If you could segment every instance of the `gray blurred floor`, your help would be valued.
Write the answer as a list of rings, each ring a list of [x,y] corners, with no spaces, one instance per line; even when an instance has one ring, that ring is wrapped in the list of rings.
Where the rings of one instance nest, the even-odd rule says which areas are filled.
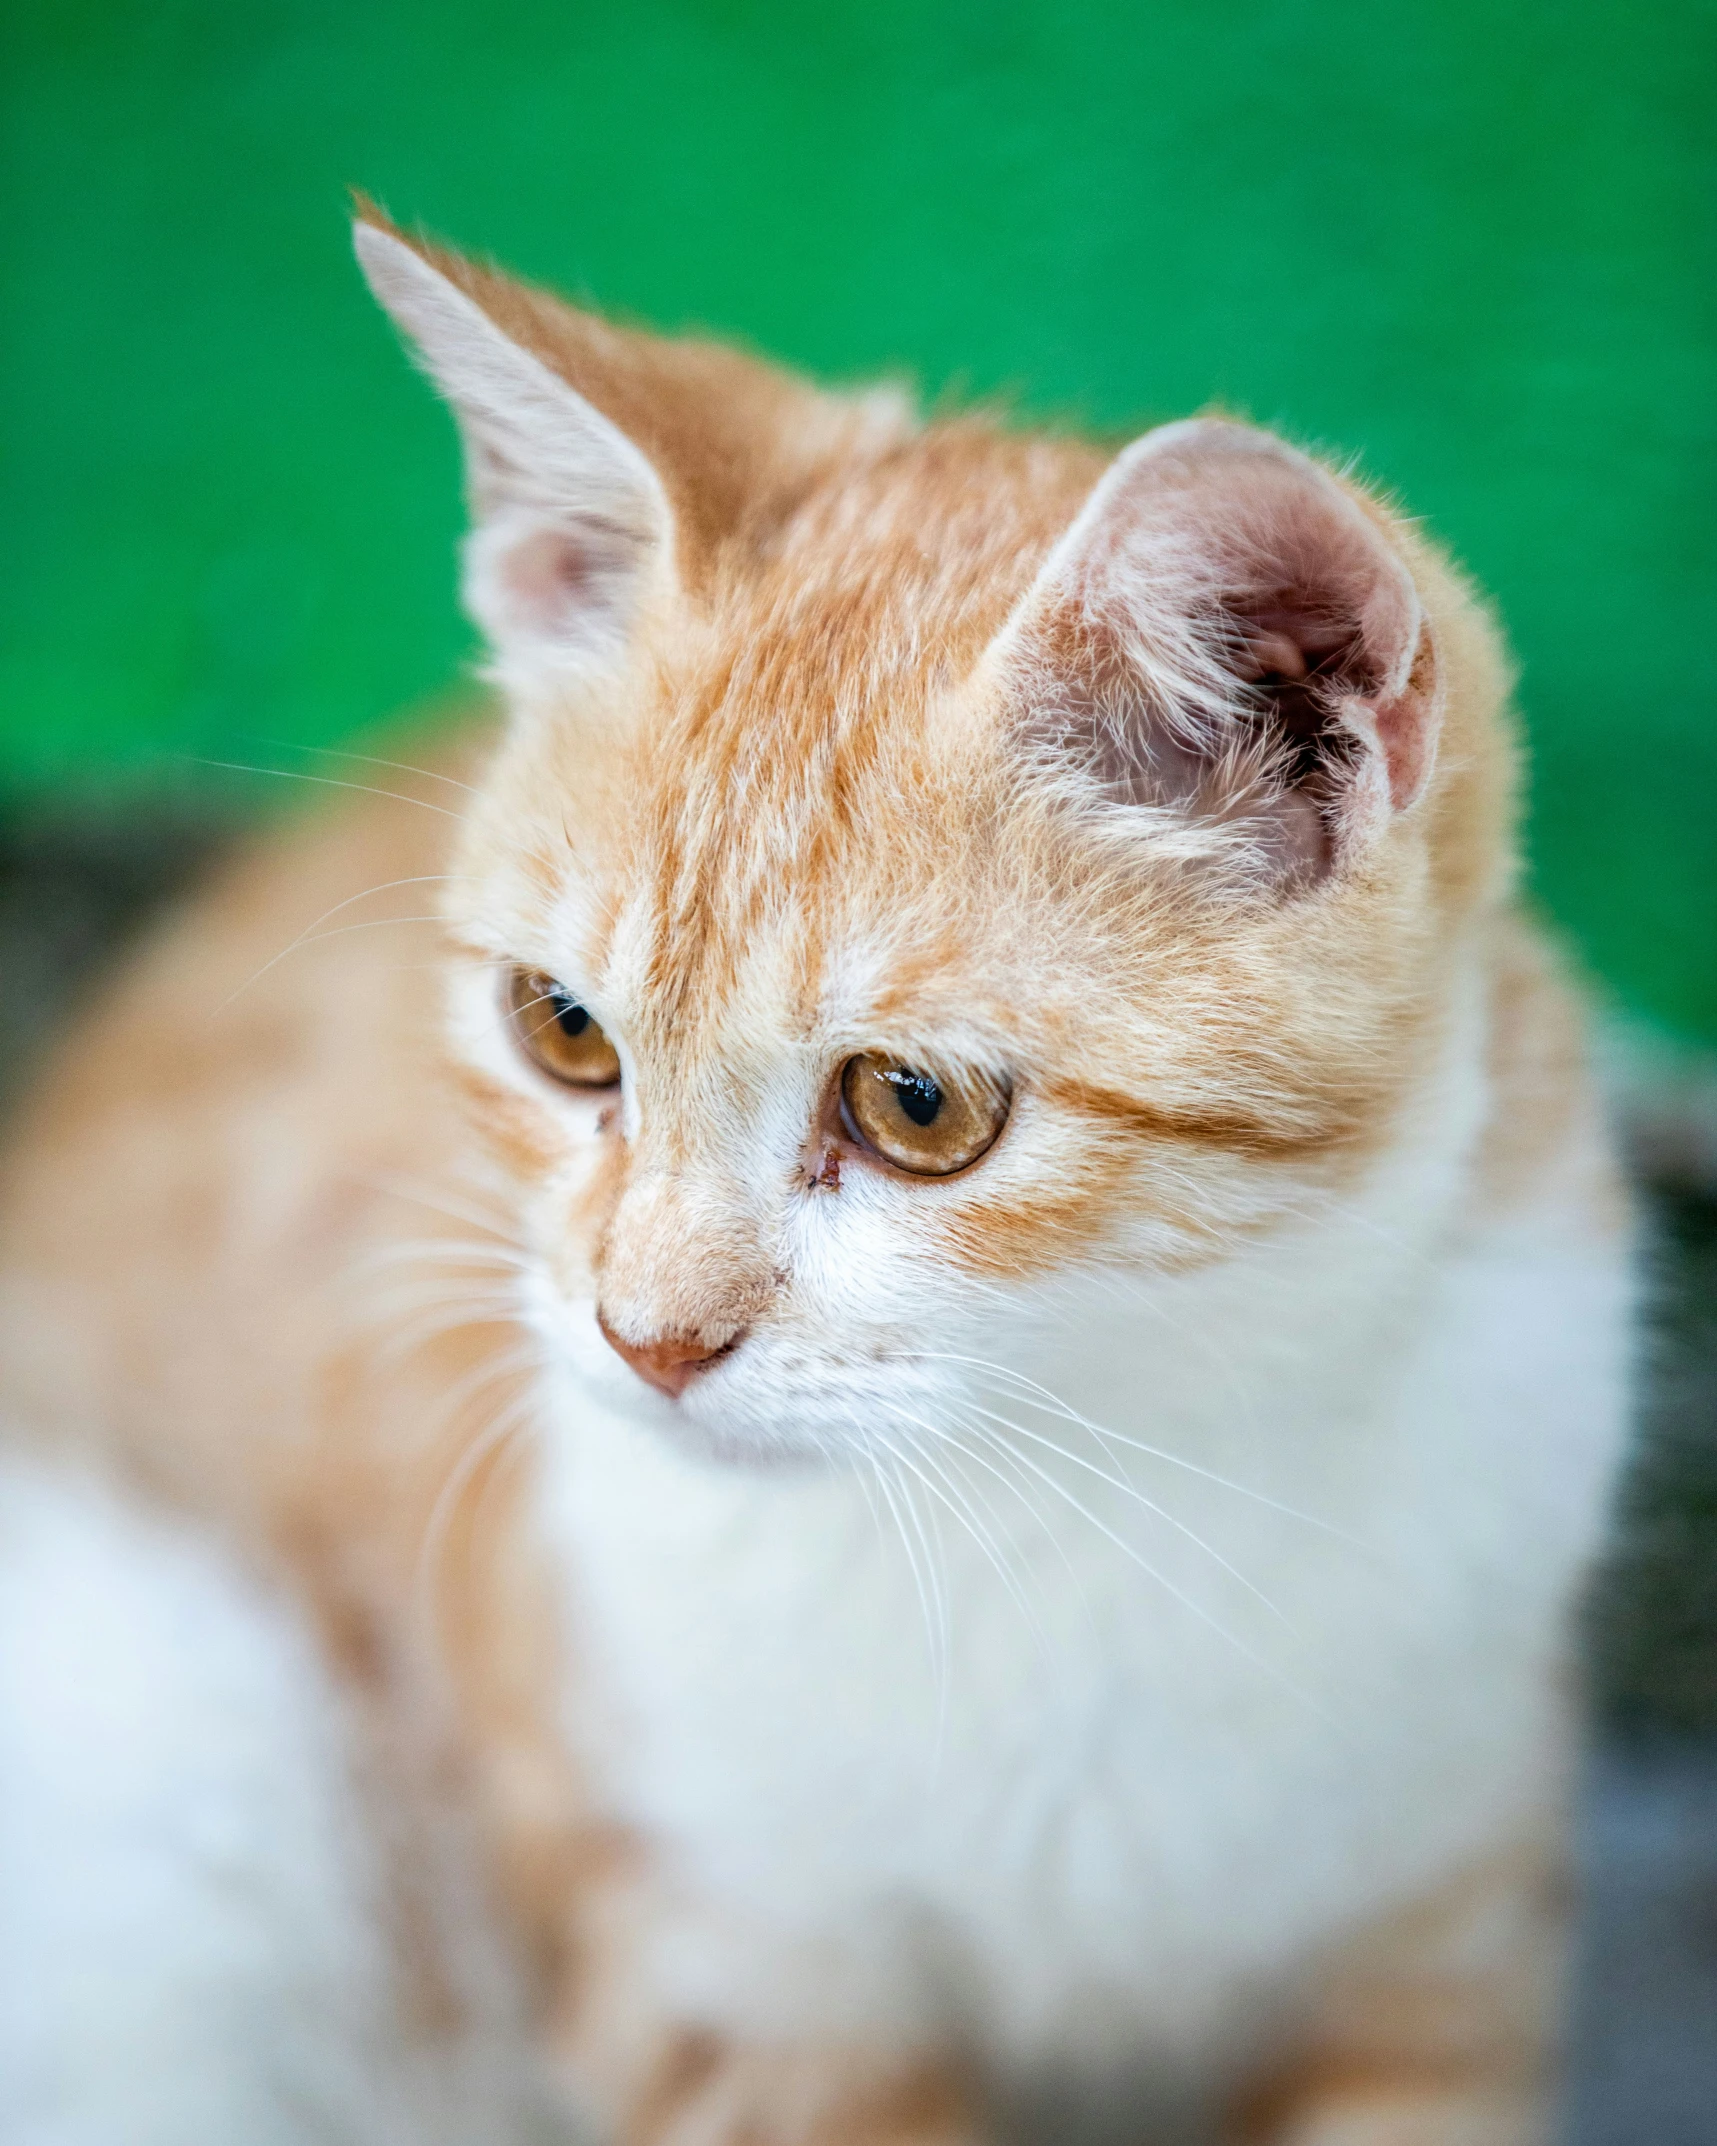
[[[1711,2146],[1717,2139],[1717,1751],[1708,1745],[1669,1745],[1655,1749],[1601,1748],[1589,1766],[1583,1821],[1585,1908],[1573,2017],[1568,2146]]]
[[[1584,1906],[1573,2006],[1573,2061],[1564,2146],[1717,2146],[1717,1189],[1676,1174],[1657,1127],[1650,1149],[1654,1179],[1642,1185],[1650,1223],[1651,1323],[1639,1450],[1625,1495],[1615,1554],[1595,1591],[1588,1631],[1596,1729],[1581,1811]],[[219,812],[184,797],[44,817],[0,810],[0,1099],[15,1088],[67,997],[217,848],[225,829]]]
[[[1717,2139],[1717,1197],[1660,1159],[1657,1183],[1646,1185],[1649,1322],[1637,1452],[1624,1490],[1614,1552],[1593,1596],[1588,1648],[1598,1732],[1583,1805],[1585,1909],[1574,2012],[1570,2146],[1713,2146]]]

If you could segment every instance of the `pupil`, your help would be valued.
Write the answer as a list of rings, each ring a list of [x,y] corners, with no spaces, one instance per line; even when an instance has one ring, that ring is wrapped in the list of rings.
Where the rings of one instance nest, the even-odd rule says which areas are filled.
[[[934,1079],[927,1075],[901,1068],[887,1075],[900,1107],[910,1120],[919,1127],[928,1127],[938,1114],[942,1101],[942,1091]]]
[[[555,1020],[563,1033],[570,1038],[575,1038],[583,1034],[590,1024],[590,1015],[583,1006],[556,993],[553,1000]]]

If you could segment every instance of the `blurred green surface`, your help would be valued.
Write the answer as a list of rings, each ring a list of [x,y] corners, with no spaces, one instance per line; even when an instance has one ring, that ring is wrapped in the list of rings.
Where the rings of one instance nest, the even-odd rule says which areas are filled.
[[[1717,0],[1281,4],[1283,0],[758,4],[758,0],[513,0],[504,8],[324,0],[8,0],[0,26],[0,754],[12,789],[91,784],[180,754],[252,758],[345,736],[447,681],[469,647],[451,598],[457,476],[450,429],[368,305],[348,260],[342,190],[358,182],[400,214],[591,299],[670,325],[702,323],[834,376],[891,369],[1112,427],[1223,399],[1304,438],[1353,449],[1439,531],[1502,602],[1521,655],[1537,776],[1533,844],[1539,888],[1626,1005],[1695,1036],[1717,1039],[1717,723],[1713,719]]]

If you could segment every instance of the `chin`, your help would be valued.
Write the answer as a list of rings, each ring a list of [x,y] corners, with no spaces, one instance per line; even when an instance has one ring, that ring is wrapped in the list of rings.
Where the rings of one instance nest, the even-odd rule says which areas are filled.
[[[945,1377],[926,1375],[923,1365],[877,1352],[851,1363],[784,1346],[765,1335],[754,1336],[733,1359],[702,1376],[677,1399],[658,1393],[614,1353],[600,1333],[592,1301],[559,1304],[552,1319],[534,1321],[546,1341],[561,1406],[653,1435],[689,1459],[724,1467],[776,1470],[848,1465],[863,1458],[874,1445],[874,1427],[909,1409],[918,1418],[939,1416],[947,1399]]]
[[[814,1424],[782,1422],[776,1413],[748,1410],[743,1404],[723,1406],[713,1394],[705,1405],[669,1404],[670,1419],[660,1432],[682,1455],[720,1467],[768,1472],[819,1468],[851,1458],[853,1442],[845,1436],[831,1437]]]
[[[600,1334],[592,1301],[560,1305],[551,1321],[534,1321],[547,1343],[559,1401],[583,1417],[595,1416],[655,1436],[686,1457],[722,1466],[774,1468],[824,1463],[852,1448],[853,1432],[834,1429],[828,1394],[786,1391],[753,1363],[737,1361],[708,1373],[678,1399],[657,1392],[615,1354]]]
[[[867,1450],[866,1399],[862,1386],[851,1386],[837,1365],[817,1377],[797,1370],[783,1377],[765,1360],[748,1364],[741,1358],[708,1374],[676,1402],[644,1391],[642,1399],[658,1405],[629,1413],[648,1423],[682,1453],[721,1465],[772,1470],[849,1465]]]

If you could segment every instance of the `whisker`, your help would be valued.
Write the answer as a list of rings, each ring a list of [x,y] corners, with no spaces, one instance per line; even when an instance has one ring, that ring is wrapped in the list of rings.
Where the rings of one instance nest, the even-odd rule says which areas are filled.
[[[891,1444],[889,1448],[898,1462],[925,1490],[936,1501],[947,1506],[947,1499],[941,1495],[910,1454]],[[952,1610],[947,1588],[946,1566],[944,1558],[937,1569],[940,1588],[939,1616],[943,1626],[943,1643],[946,1648],[950,1643],[952,1627]],[[914,1516],[928,1547],[931,1542],[940,1550],[940,1535],[932,1536],[914,1509]],[[935,1513],[932,1509],[931,1521],[933,1526]]]
[[[982,1358],[948,1352],[917,1352],[918,1360],[954,1362],[978,1369],[1022,1389],[1019,1396],[1103,1439],[1108,1439],[1195,1475],[1367,1552],[1368,1546],[1338,1526],[1172,1452],[1123,1433],[1099,1426],[1034,1380],[1005,1366]]]
[[[426,1189],[420,1181],[385,1173],[368,1173],[363,1181],[374,1189],[455,1220],[464,1222],[522,1250],[519,1240],[512,1228],[468,1204],[459,1204],[447,1188],[437,1185]]]
[[[532,1264],[524,1255],[502,1246],[424,1238],[415,1242],[400,1242],[371,1248],[357,1264],[358,1270],[415,1264],[428,1265],[466,1265],[476,1268],[492,1267],[514,1272],[528,1271]]]
[[[1031,1482],[1013,1454],[1005,1448],[992,1445],[988,1454],[970,1448],[945,1427],[939,1434],[943,1444],[992,1476],[1017,1499],[1031,1519],[1035,1521],[1067,1571],[1087,1622],[1096,1625],[1082,1577],[1059,1530],[1055,1528],[1043,1507],[1033,1495]],[[1004,1465],[1011,1465],[1024,1480],[1016,1480],[1004,1471]],[[976,1432],[979,1426],[968,1426]]]
[[[335,904],[303,928],[297,936],[253,973],[214,1008],[210,1018],[224,1011],[272,969],[300,947],[314,943],[320,927],[334,916],[357,903],[404,886],[445,883],[457,875],[439,873],[408,876],[367,889]]]
[[[456,1274],[443,1272],[424,1275],[414,1281],[406,1275],[372,1291],[372,1298],[382,1315],[391,1316],[437,1307],[458,1307],[475,1310],[502,1308],[516,1316],[519,1310],[518,1290],[509,1282],[493,1276],[479,1283],[473,1277],[462,1286]]]
[[[414,1620],[430,1644],[432,1654],[437,1635],[433,1591],[437,1567],[457,1508],[478,1469],[491,1454],[529,1424],[536,1396],[528,1391],[507,1405],[478,1436],[464,1447],[441,1486],[426,1523],[413,1577]]]
[[[1013,1432],[1048,1450],[1136,1500],[1141,1506],[1168,1524],[1207,1555],[1242,1586],[1291,1632],[1294,1628],[1270,1598],[1193,1529],[1117,1473],[1112,1474],[1045,1435],[1037,1433],[973,1402],[976,1412],[1006,1431]]]
[[[980,1549],[1047,1655],[1051,1650],[1040,1622],[1001,1550],[971,1504],[970,1488],[963,1488],[925,1443],[914,1443],[917,1458],[946,1485],[946,1493],[926,1478],[926,1488],[943,1502]],[[940,1445],[942,1435],[916,1417],[905,1416],[902,1420],[931,1432],[931,1436]]]
[[[437,913],[419,915],[362,920],[300,938],[288,952],[328,942],[337,937],[356,932],[399,926],[445,926],[446,919]]]
[[[399,1327],[382,1341],[379,1352],[383,1362],[396,1364],[450,1334],[476,1328],[506,1326],[517,1322],[517,1306],[510,1298],[472,1307],[459,1299],[439,1299],[446,1315],[438,1318],[422,1318]],[[425,1311],[431,1310],[436,1299],[420,1307]]]
[[[873,1453],[871,1457],[878,1488],[893,1521],[910,1569],[923,1621],[927,1648],[937,1688],[939,1701],[946,1684],[946,1661],[939,1643],[940,1626],[932,1612],[930,1587],[912,1538],[901,1515],[901,1507],[905,1500],[905,1487],[898,1477],[887,1472]],[[885,1449],[893,1453],[884,1440]]]
[[[411,774],[449,786],[471,796],[482,794],[478,788],[441,772],[386,758],[323,746],[305,746],[286,741],[255,740],[263,749],[299,752],[320,757],[329,757],[352,763],[363,764]]]
[[[927,1520],[912,1492],[912,1485],[901,1476],[896,1477],[903,1504],[924,1552],[925,1568],[935,1615],[944,1688],[941,1697],[946,1698],[945,1685],[952,1645],[952,1615],[939,1534],[936,1530],[934,1507]],[[890,1442],[885,1441],[897,1464],[921,1484],[924,1479],[907,1456]]]
[[[909,1455],[890,1445],[896,1461],[932,1498],[927,1518],[920,1511],[910,1483],[897,1478],[903,1502],[923,1547],[937,1623],[936,1683],[936,1728],[932,1754],[931,1777],[933,1783],[939,1774],[945,1745],[952,1676],[952,1606],[946,1559],[937,1518],[934,1488]]]
[[[398,1300],[415,1285],[440,1287],[451,1294],[460,1288],[492,1294],[504,1287],[511,1288],[516,1301],[520,1279],[530,1270],[528,1262],[502,1248],[429,1245],[379,1248],[349,1263],[346,1276],[355,1284],[363,1284],[372,1296]]]
[[[1306,1691],[1233,1633],[1084,1505],[1060,1480],[1024,1455],[1014,1456],[1171,1597],[1273,1681],[1308,1704],[1323,1717],[1324,1711]],[[997,1442],[994,1433],[972,1425],[975,1435],[990,1442]]]
[[[886,1551],[886,1539],[882,1527],[881,1514],[875,1499],[871,1478],[876,1472],[874,1459],[866,1448],[859,1447],[855,1456],[869,1464],[870,1475],[862,1469],[855,1469],[854,1473],[869,1510],[877,1538],[879,1550]]]
[[[267,776],[328,786],[413,805],[461,824],[465,815],[423,799],[371,785],[249,763],[240,763],[186,754],[188,763],[219,770]]]
[[[516,1379],[529,1386],[529,1374],[542,1369],[544,1359],[537,1343],[527,1340],[483,1354],[471,1368],[434,1397],[433,1404],[411,1428],[412,1441],[417,1450],[428,1448],[444,1437],[461,1410],[495,1386]]]

